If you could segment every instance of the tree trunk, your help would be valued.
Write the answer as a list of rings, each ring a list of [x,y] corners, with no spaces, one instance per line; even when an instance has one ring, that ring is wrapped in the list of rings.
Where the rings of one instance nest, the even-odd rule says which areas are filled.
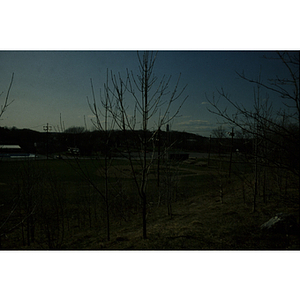
[[[146,193],[143,193],[142,198],[142,212],[143,228],[143,239],[147,239],[147,226],[146,217],[147,211],[146,207],[147,203]]]

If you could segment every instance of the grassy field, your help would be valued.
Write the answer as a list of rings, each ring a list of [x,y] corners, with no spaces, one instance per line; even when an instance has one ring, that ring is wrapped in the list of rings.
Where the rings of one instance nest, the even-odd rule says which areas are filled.
[[[261,192],[257,199],[256,211],[253,212],[252,168],[247,164],[235,161],[232,167],[231,177],[228,176],[229,162],[226,158],[221,159],[214,157],[208,167],[205,159],[192,159],[179,163],[174,163],[161,166],[158,187],[156,163],[150,171],[147,190],[148,203],[147,226],[148,239],[142,239],[142,217],[139,197],[128,162],[120,159],[112,161],[108,171],[109,203],[108,207],[103,196],[105,192],[105,178],[103,174],[104,161],[87,159],[71,160],[0,161],[1,224],[6,223],[2,226],[1,249],[158,249],[234,250],[245,249],[299,249],[299,240],[296,233],[263,233],[259,227],[276,214],[282,212],[295,215],[299,224],[299,204],[294,186],[285,189],[285,198],[275,192],[266,199]],[[110,224],[110,241],[107,240],[107,206],[109,210]],[[135,168],[137,174],[141,171],[137,162]],[[275,191],[275,187],[270,184],[269,189]]]

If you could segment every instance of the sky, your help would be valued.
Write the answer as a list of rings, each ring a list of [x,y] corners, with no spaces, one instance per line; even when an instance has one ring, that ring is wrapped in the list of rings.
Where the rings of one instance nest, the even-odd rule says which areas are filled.
[[[0,99],[2,105],[6,94],[12,74],[14,72],[14,79],[9,99],[13,101],[3,115],[0,121],[0,126],[27,128],[43,132],[43,126],[48,123],[52,127],[52,131],[56,131],[60,126],[60,115],[66,129],[73,126],[85,126],[90,130],[94,129],[92,123],[93,115],[88,105],[87,98],[91,99],[91,89],[90,80],[92,78],[97,100],[99,100],[99,92],[106,80],[107,69],[124,77],[126,69],[132,70],[138,76],[138,62],[137,51],[127,51],[0,51],[0,90],[4,92]],[[253,103],[253,86],[238,76],[236,72],[244,72],[250,78],[257,78],[260,71],[264,81],[277,75],[285,74],[283,66],[276,61],[265,57],[276,57],[276,52],[256,51],[158,51],[154,69],[154,73],[159,82],[163,75],[172,76],[170,83],[170,90],[174,88],[179,75],[181,74],[179,88],[187,86],[182,96],[170,109],[170,115],[175,112],[184,98],[188,96],[178,115],[170,124],[171,130],[186,131],[208,137],[214,129],[223,121],[207,110],[211,107],[206,99],[212,99],[213,94],[217,95],[217,90],[223,88],[230,96],[232,100],[250,108]],[[275,108],[279,107],[282,100],[275,97],[271,99]],[[132,100],[128,95],[126,99],[128,107],[132,107]],[[156,119],[155,116],[149,126],[154,126]],[[219,105],[227,105],[221,100]]]

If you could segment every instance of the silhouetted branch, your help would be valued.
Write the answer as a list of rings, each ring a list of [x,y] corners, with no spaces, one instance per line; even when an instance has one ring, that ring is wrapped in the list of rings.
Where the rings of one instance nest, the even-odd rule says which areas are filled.
[[[14,78],[14,73],[12,73],[11,81],[10,82],[3,105],[1,105],[0,114],[0,118],[7,108],[14,100],[13,100],[9,102],[9,96],[13,82]],[[1,96],[3,93],[0,94],[0,95]]]

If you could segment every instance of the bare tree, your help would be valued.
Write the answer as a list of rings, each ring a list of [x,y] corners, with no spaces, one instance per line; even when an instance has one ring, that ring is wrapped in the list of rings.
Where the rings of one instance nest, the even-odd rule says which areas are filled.
[[[99,139],[99,143],[93,143],[94,152],[90,159],[97,168],[97,174],[105,180],[104,188],[100,186],[98,181],[93,178],[88,169],[84,167],[77,155],[74,156],[71,162],[71,166],[74,167],[73,162],[75,162],[75,166],[76,171],[82,178],[86,182],[88,182],[91,188],[98,195],[94,198],[100,199],[100,206],[104,212],[106,220],[106,229],[107,239],[109,242],[111,237],[110,226],[111,205],[109,189],[109,170],[111,166],[112,160],[110,142],[113,126],[114,128],[114,119],[110,118],[108,109],[109,97],[107,83],[104,83],[104,96],[100,88],[99,100],[95,92],[93,81],[94,80],[90,79],[91,93],[91,99],[87,96],[87,102],[94,118],[91,119],[95,129],[95,132],[101,132],[101,139]],[[78,144],[75,143],[75,138],[78,134],[78,139],[79,141],[79,136],[88,133],[84,127],[71,127],[65,130],[63,133],[72,134],[74,139],[74,146]],[[84,198],[84,205],[88,205],[87,209],[90,226],[91,228],[91,194],[83,193],[84,196],[80,195],[82,200]],[[60,117],[60,127],[64,128],[63,122],[62,122]],[[78,220],[79,218],[79,208],[78,213]]]
[[[222,89],[218,91],[219,99],[211,98],[206,97],[211,105],[210,112],[222,117],[225,123],[235,127],[245,133],[249,135],[253,142],[253,146],[254,162],[253,160],[255,178],[254,183],[254,195],[253,210],[255,210],[256,200],[256,196],[258,192],[258,181],[260,169],[273,166],[292,173],[298,177],[298,190],[300,196],[300,176],[299,157],[300,150],[299,146],[300,136],[300,111],[299,88],[299,52],[278,52],[275,59],[279,59],[285,67],[288,76],[283,78],[277,77],[274,79],[269,79],[266,84],[262,81],[260,73],[256,80],[248,78],[244,73],[237,74],[243,79],[255,85],[253,109],[248,109],[237,102],[234,102],[226,92]],[[285,110],[274,111],[269,95],[270,91],[274,95],[281,97],[286,108]],[[228,108],[221,109],[219,105],[220,99],[224,100],[229,106],[235,110],[234,114],[229,113]],[[267,92],[265,97],[262,97],[262,89]],[[299,206],[300,204],[300,197],[299,195]]]
[[[226,129],[222,126],[218,126],[217,128],[212,130],[212,135],[217,138],[220,139],[221,139],[226,137]]]
[[[18,205],[18,202],[14,201],[12,201],[13,203],[10,210],[9,214],[5,217],[3,222],[1,222],[0,227],[0,250],[1,248],[1,237],[5,235],[6,234],[5,225],[7,225],[8,221],[11,217],[15,211]],[[9,96],[13,82],[14,78],[14,73],[12,73],[12,75],[10,83],[7,91],[6,96],[3,103],[0,108],[0,119],[7,108],[13,101],[14,100],[10,101],[9,98]],[[1,202],[0,207],[5,206],[5,204]],[[11,230],[16,227],[14,225],[13,228],[8,229],[8,231],[12,231]],[[0,93],[0,98],[3,93],[4,92]]]
[[[108,88],[111,95],[110,110],[116,123],[120,130],[126,135],[130,132],[136,132],[138,141],[134,147],[139,150],[137,154],[140,168],[138,171],[133,161],[133,151],[128,138],[126,145],[126,156],[130,163],[133,179],[135,183],[141,203],[142,207],[143,239],[147,238],[146,220],[147,216],[147,186],[150,169],[154,161],[154,157],[155,141],[160,129],[178,115],[181,108],[187,97],[183,98],[175,112],[170,115],[170,109],[177,100],[182,97],[186,87],[179,88],[180,75],[174,87],[170,92],[169,85],[170,87],[171,76],[167,78],[164,76],[159,80],[154,74],[154,66],[156,61],[157,53],[149,52],[144,52],[138,55],[139,74],[135,75],[132,71],[127,71],[125,79],[122,79],[121,75],[111,75],[111,87]],[[150,121],[156,120],[155,130],[150,131],[151,126]],[[130,98],[134,101],[131,107],[125,101]],[[141,131],[136,130],[138,124],[141,124]],[[148,150],[152,152],[147,155]]]
[[[68,127],[65,131],[64,129],[64,133],[79,134],[83,133],[84,131],[85,133],[85,128],[83,127],[73,126],[69,128]]]
[[[111,164],[111,151],[109,143],[111,135],[112,130],[114,126],[114,119],[111,119],[111,123],[109,125],[109,111],[108,107],[109,103],[108,76],[108,69],[107,71],[106,84],[104,84],[104,99],[100,92],[100,103],[97,103],[92,78],[91,81],[92,101],[91,103],[88,97],[87,99],[90,109],[94,116],[93,124],[96,130],[103,131],[105,135],[104,142],[104,160],[103,173],[105,184],[104,193],[99,190],[94,183],[92,185],[104,201],[105,205],[106,218],[107,236],[107,240],[110,241],[110,210],[109,187],[108,176],[109,168]]]
[[[212,130],[212,134],[216,139],[217,137],[218,143],[219,160],[220,161],[222,146],[222,141],[226,136],[226,132],[225,128],[222,125]]]

